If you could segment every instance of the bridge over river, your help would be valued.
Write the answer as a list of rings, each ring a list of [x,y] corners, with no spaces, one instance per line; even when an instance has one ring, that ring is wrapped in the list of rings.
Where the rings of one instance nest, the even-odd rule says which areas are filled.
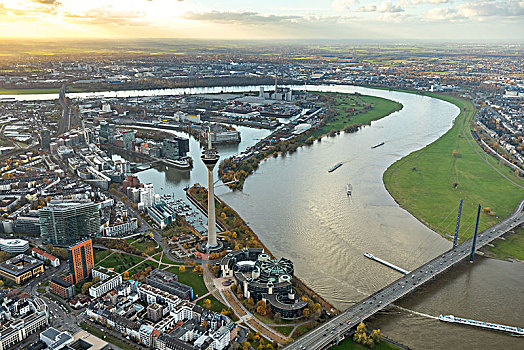
[[[325,349],[343,338],[350,333],[351,329],[367,318],[409,293],[470,255],[473,244],[472,238],[433,259],[352,306],[318,327],[312,330],[284,348],[289,350],[302,349],[312,350]],[[482,247],[520,225],[524,222],[524,215],[523,211],[524,203],[524,198],[511,216],[486,230],[478,234],[476,244],[477,249]]]

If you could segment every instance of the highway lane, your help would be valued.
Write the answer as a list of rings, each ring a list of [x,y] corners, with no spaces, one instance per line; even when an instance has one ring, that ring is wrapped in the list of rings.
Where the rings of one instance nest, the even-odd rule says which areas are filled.
[[[357,303],[325,323],[314,329],[292,343],[285,347],[285,349],[294,350],[294,349],[307,350],[323,349],[336,342],[351,332],[351,329],[367,318],[389,305],[462,260],[470,256],[473,240],[470,239],[435,258],[366,298]],[[524,215],[522,211],[524,207],[523,199],[511,216],[477,235],[476,249],[480,248],[514,228],[524,223]]]

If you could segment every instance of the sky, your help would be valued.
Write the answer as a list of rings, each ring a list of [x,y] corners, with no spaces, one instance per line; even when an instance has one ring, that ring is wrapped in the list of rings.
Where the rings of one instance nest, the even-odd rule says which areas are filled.
[[[0,38],[38,38],[49,39],[72,38],[76,39],[109,38],[187,38],[232,40],[241,39],[328,39],[391,40],[461,40],[519,42],[524,41],[524,0],[0,0]]]

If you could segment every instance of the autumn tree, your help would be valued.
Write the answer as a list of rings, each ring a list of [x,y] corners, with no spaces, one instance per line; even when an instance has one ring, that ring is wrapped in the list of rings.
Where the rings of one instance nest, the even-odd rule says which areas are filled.
[[[85,293],[86,295],[89,289],[93,284],[92,282],[87,282],[85,283],[84,283],[81,289],[81,293],[85,295]]]
[[[123,275],[123,279],[125,280],[129,280],[129,271],[125,271]]]
[[[185,266],[183,265],[182,264],[179,268],[179,272],[185,272],[186,270]]]
[[[303,312],[303,316],[306,318],[309,318],[310,314],[310,309],[308,308],[304,308]]]
[[[211,307],[211,300],[209,299],[205,299],[203,302],[203,307],[209,310]]]
[[[265,316],[267,312],[266,309],[266,305],[265,301],[261,300],[257,303],[257,305],[256,310],[259,315],[264,316]]]

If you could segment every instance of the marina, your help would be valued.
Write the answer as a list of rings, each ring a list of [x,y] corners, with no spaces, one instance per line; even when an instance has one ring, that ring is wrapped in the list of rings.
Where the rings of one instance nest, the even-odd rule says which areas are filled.
[[[487,329],[505,332],[521,336],[524,336],[524,329],[519,327],[509,326],[499,324],[480,321],[473,320],[464,318],[456,317],[452,315],[446,315],[442,314],[439,316],[439,320],[444,322],[455,323],[463,324]]]

